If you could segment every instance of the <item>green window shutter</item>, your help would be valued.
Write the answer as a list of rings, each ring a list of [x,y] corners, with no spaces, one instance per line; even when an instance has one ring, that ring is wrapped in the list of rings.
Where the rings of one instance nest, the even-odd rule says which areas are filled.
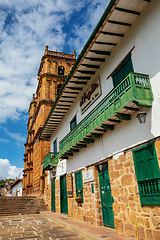
[[[76,114],[72,120],[71,119],[70,125],[70,129],[71,131],[75,128],[77,124],[77,121]]]
[[[123,62],[113,74],[112,73],[113,83],[114,87],[115,87],[129,74],[127,73],[134,72],[133,66],[131,58],[131,56],[130,54],[128,58],[127,56],[127,60],[126,58]]]
[[[79,171],[75,173],[75,182],[76,194],[76,198],[80,192],[81,195],[82,197],[82,203],[83,201],[83,186],[82,175],[82,171]]]
[[[157,159],[156,152],[153,141],[152,143],[147,144],[134,150],[133,151],[134,161],[135,165],[136,175],[138,181],[147,180],[151,179],[158,178],[160,177],[159,168]]]
[[[141,202],[142,205],[160,205],[160,173],[159,168],[154,142],[145,145],[141,147],[137,148],[132,151],[133,152],[133,156],[135,168],[136,176],[138,183],[139,190]]]
[[[53,143],[53,149],[54,153],[57,153],[57,138]]]

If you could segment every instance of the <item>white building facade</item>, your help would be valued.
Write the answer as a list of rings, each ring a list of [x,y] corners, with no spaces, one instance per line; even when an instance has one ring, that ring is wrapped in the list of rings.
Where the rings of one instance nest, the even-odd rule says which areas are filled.
[[[18,197],[22,196],[23,181],[23,179],[17,179],[11,186],[7,193],[8,196],[13,196]]]
[[[70,217],[79,219],[95,225],[102,225],[113,228],[135,238],[138,233],[139,239],[157,239],[160,234],[159,226],[160,204],[160,173],[159,169],[160,159],[160,126],[159,122],[160,108],[160,68],[159,64],[160,48],[160,33],[159,26],[160,2],[156,0],[149,1],[139,0],[111,0],[98,24],[81,52],[52,109],[41,134],[42,139],[50,138],[51,142],[50,150],[59,160],[56,169],[51,167],[50,172],[54,170],[54,174],[50,174],[51,180],[52,211],[68,214]],[[137,117],[142,112],[146,118],[144,123],[140,123]]]

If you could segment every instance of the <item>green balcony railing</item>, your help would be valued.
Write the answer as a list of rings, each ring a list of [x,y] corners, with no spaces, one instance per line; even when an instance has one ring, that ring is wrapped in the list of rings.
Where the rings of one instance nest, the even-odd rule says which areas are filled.
[[[48,170],[52,169],[52,168],[57,166],[59,160],[58,157],[58,153],[51,152],[47,154],[44,158],[43,164],[43,168],[44,170]]]
[[[120,109],[124,108],[130,102],[142,107],[151,107],[153,100],[153,96],[151,87],[148,75],[141,74],[135,73],[129,73],[110,93],[106,95],[106,96],[87,116],[69,133],[60,141],[59,152],[60,156],[62,156],[69,151],[71,147],[76,146],[77,143],[82,140],[89,134],[93,134],[91,132],[101,125],[112,116],[117,113]]]

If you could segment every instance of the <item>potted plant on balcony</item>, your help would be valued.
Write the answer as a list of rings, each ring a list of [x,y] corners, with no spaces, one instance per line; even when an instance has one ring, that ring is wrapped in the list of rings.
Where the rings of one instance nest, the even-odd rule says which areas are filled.
[[[79,189],[78,194],[75,199],[77,203],[81,203],[82,201],[81,191]]]

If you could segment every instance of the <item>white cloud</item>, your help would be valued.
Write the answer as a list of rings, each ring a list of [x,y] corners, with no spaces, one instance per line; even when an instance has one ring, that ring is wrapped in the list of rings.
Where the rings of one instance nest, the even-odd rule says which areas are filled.
[[[0,180],[5,179],[11,178],[14,179],[18,178],[22,178],[23,170],[23,168],[17,168],[16,166],[12,166],[9,161],[8,159],[4,159],[0,158]]]
[[[6,143],[10,141],[9,140],[4,138],[0,138],[0,142],[2,143]]]
[[[26,137],[21,135],[20,133],[11,133],[5,128],[2,129],[6,132],[4,133],[6,133],[13,139],[14,139],[18,147],[20,147],[24,146],[24,142],[26,141]]]
[[[1,16],[0,27],[0,90],[0,112],[1,114],[0,123],[4,122],[9,118],[15,120],[23,117],[23,112],[27,112],[32,95],[35,92],[37,83],[37,73],[41,58],[44,52],[44,46],[49,44],[49,49],[54,50],[58,48],[59,51],[65,51],[66,41],[71,50],[76,50],[78,55],[81,49],[84,45],[104,10],[106,4],[106,0],[102,0],[99,4],[98,0],[84,0],[75,2],[74,0],[36,0],[32,1],[28,0],[6,0],[4,1],[0,0],[1,9],[0,12]],[[73,20],[68,28],[64,30],[65,23],[70,20],[75,13],[82,10],[86,11],[81,16],[81,21],[75,25]],[[70,32],[70,36],[74,35],[74,39],[67,36]]]

